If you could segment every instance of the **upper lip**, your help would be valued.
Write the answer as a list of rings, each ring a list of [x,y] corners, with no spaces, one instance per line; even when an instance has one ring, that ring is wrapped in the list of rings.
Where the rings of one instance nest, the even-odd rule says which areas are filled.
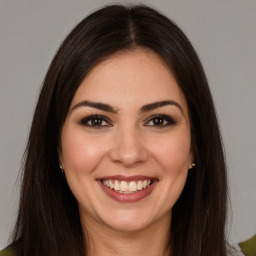
[[[132,176],[114,175],[112,176],[106,176],[97,178],[96,180],[116,180],[130,182],[130,181],[147,180],[159,180],[155,177],[149,176],[136,175]]]

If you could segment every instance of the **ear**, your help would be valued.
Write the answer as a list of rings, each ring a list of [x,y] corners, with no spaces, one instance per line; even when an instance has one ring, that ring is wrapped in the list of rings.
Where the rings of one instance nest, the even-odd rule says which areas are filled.
[[[196,164],[197,148],[195,142],[195,136],[193,132],[192,131],[191,141],[190,154],[189,165],[189,169],[192,169],[195,165]]]
[[[196,163],[197,153],[196,136],[195,130],[192,124],[191,131],[191,141],[190,150],[190,154],[189,169],[193,168],[194,167]]]
[[[63,158],[62,149],[61,145],[58,145],[57,150],[59,159],[59,163],[63,165]]]
[[[194,161],[195,157],[194,159],[194,154],[191,150],[189,160],[189,169],[192,169],[194,166],[195,165]]]
[[[196,151],[197,151],[196,146],[193,141],[191,144],[190,152],[189,163],[189,169],[191,169],[195,166],[196,162],[196,155],[197,155]]]

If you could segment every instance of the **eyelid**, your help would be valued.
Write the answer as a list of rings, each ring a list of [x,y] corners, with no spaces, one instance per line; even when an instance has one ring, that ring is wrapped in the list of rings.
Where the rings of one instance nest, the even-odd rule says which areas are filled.
[[[79,120],[78,124],[94,129],[98,129],[108,127],[113,126],[113,125],[110,119],[107,117],[103,115],[99,114],[91,114],[84,117]],[[169,115],[165,114],[154,114],[147,118],[144,122],[144,126],[150,126],[156,128],[163,128],[169,126],[178,124],[177,123],[177,122],[174,118]],[[157,118],[161,119],[165,119],[163,120],[168,123],[164,124],[159,124],[161,125],[153,124],[154,125],[147,124]],[[107,123],[108,124],[102,125],[103,124],[97,125],[88,124],[88,122],[94,120],[92,119],[97,119]]]
[[[81,119],[80,118],[79,124],[80,124],[87,127],[92,128],[100,129],[101,128],[112,126],[110,119],[103,115],[97,114],[91,114],[93,115],[89,115]],[[109,124],[107,125],[101,125],[97,126],[89,125],[86,123],[92,120],[94,119],[100,119],[105,122]]]
[[[158,128],[161,128],[172,125],[176,125],[177,123],[177,121],[172,117],[168,115],[164,114],[155,114],[149,117],[145,120],[145,126],[150,126]],[[148,125],[146,124],[153,120],[157,118],[161,118],[164,119],[169,123],[162,125]]]

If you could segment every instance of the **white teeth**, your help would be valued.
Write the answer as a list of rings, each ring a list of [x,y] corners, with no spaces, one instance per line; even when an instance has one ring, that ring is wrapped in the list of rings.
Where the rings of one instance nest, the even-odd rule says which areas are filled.
[[[146,188],[150,186],[151,180],[143,180],[127,182],[126,181],[110,180],[102,180],[102,183],[106,186],[120,193],[133,193],[141,190]]]
[[[114,187],[114,185],[110,179],[109,184],[109,186],[112,190]]]
[[[118,191],[120,188],[119,183],[116,179],[114,185],[114,190]]]
[[[126,181],[121,181],[119,189],[120,189],[120,191],[124,192],[128,190],[128,185]]]
[[[139,181],[137,185],[137,189],[140,190],[142,190],[142,181]]]
[[[129,191],[131,192],[135,192],[137,190],[137,186],[135,181],[133,181],[129,183]]]

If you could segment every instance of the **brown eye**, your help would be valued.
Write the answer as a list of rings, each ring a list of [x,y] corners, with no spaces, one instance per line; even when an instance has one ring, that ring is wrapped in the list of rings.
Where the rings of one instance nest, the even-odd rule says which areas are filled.
[[[174,119],[169,116],[165,115],[156,115],[151,117],[150,117],[149,121],[145,124],[148,126],[155,126],[162,127],[160,126],[164,127],[170,125],[174,125],[176,124],[176,120],[175,122]]]
[[[153,125],[165,125],[169,123],[163,118],[156,118],[152,120]]]
[[[101,119],[98,119],[94,118],[96,119],[91,119],[88,123],[89,125],[94,126],[103,126],[101,125],[105,122]]]
[[[99,128],[108,126],[112,126],[111,125],[107,119],[106,117],[98,115],[93,115],[82,119],[80,122],[80,124],[93,128]]]

